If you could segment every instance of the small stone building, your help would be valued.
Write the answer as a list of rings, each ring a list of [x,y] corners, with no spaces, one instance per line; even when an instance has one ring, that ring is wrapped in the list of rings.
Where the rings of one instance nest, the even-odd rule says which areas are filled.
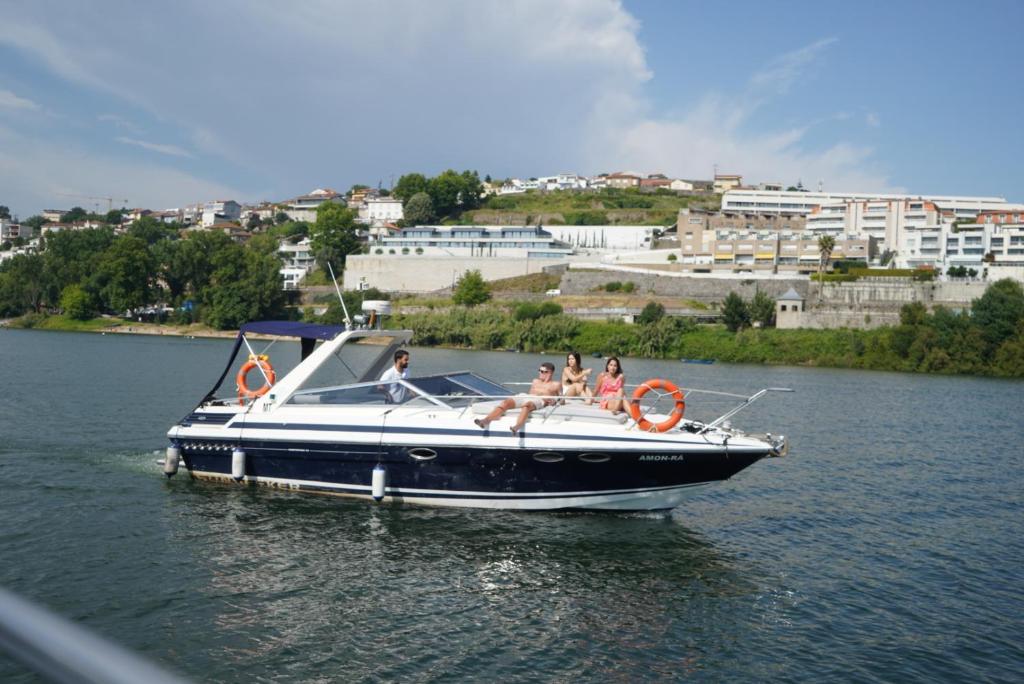
[[[795,289],[791,288],[776,300],[776,327],[780,329],[793,329],[802,327],[802,323],[805,299]]]

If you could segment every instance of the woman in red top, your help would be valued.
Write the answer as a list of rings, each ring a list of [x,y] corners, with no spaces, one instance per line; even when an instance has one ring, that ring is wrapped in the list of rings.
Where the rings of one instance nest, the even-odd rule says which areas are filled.
[[[616,412],[621,411],[624,403],[624,386],[625,380],[623,371],[618,358],[613,356],[609,358],[606,364],[605,371],[598,375],[595,385],[596,389],[596,396],[601,398],[600,407]]]

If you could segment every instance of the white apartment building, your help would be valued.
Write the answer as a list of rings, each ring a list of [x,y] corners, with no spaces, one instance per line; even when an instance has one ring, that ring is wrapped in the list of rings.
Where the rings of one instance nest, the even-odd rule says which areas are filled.
[[[35,236],[35,232],[31,225],[20,224],[7,219],[0,219],[0,241],[13,240],[19,238],[31,239]]]
[[[317,188],[309,193],[295,198],[284,203],[283,211],[287,214],[290,220],[294,221],[315,222],[318,207],[325,202],[345,203],[345,197],[331,189]]]
[[[525,180],[516,178],[512,178],[502,185],[497,192],[498,195],[517,194],[524,193],[530,190],[536,190],[542,188],[538,179],[529,179]]]
[[[358,221],[365,224],[378,225],[385,223],[392,223],[404,219],[404,214],[402,201],[393,197],[367,197],[360,206],[358,212]]]
[[[283,281],[283,289],[288,290],[298,289],[300,282],[312,268],[315,262],[309,238],[305,238],[294,245],[286,240],[279,243],[278,254],[282,262],[281,273]]]
[[[990,270],[990,276],[1002,277],[992,271],[1006,271],[1008,275],[1020,279],[1024,274],[1024,209],[1016,210],[982,212],[974,223],[958,225],[956,233],[951,227],[943,234],[941,243],[946,267],[959,266],[976,269],[979,273],[986,269]]]
[[[416,226],[402,229],[392,236],[382,237],[380,241],[371,247],[371,254],[395,254],[425,256],[537,259],[565,259],[574,251],[570,246],[556,239],[546,229],[536,226]]]
[[[563,190],[579,190],[588,188],[588,182],[586,178],[570,173],[564,173],[553,176],[545,177],[541,177],[536,180],[540,188],[548,191]]]
[[[929,201],[952,211],[957,218],[972,218],[982,211],[1013,208],[1017,205],[1009,205],[1003,197],[982,197],[891,194],[787,191],[740,189],[731,189],[724,193],[722,199],[722,211],[770,214],[775,213],[797,213],[808,214],[817,207],[847,201],[867,201],[871,200],[892,201],[908,200]]]
[[[241,205],[237,202],[233,200],[217,200],[208,202],[203,205],[202,215],[200,225],[205,228],[211,227],[220,224],[239,220],[241,213]]]

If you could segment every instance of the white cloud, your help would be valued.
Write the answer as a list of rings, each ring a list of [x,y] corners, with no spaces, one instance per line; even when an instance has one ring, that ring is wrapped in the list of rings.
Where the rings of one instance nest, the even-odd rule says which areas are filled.
[[[243,202],[247,197],[242,190],[223,183],[211,181],[177,170],[146,162],[129,162],[100,155],[71,146],[55,144],[45,140],[26,137],[6,128],[0,127],[0,186],[4,189],[6,204],[23,217],[36,213],[45,208],[78,204],[90,208],[83,200],[68,199],[59,195],[66,194],[115,198],[115,204],[127,199],[127,205],[155,208],[168,208],[208,200],[214,197],[234,198]],[[99,208],[106,209],[101,201]]]
[[[192,157],[191,153],[179,147],[174,145],[154,143],[142,140],[120,136],[114,139],[121,143],[136,146],[151,151],[171,156],[188,157]]]
[[[8,90],[4,89],[0,89],[0,108],[19,110],[23,110],[36,111],[40,109],[38,104],[28,99],[20,97]]]
[[[0,24],[18,29],[0,32],[0,43],[16,48],[54,74],[111,103],[100,119],[124,129],[121,144],[162,154],[168,166],[191,158],[203,163],[204,171],[232,185],[258,186],[260,196],[278,199],[321,186],[387,182],[403,173],[472,168],[497,176],[572,171],[588,173],[631,167],[706,179],[714,163],[754,179],[822,178],[829,184],[886,185],[885,177],[870,171],[871,150],[839,142],[809,152],[805,123],[766,133],[751,132],[759,106],[784,92],[820,61],[835,38],[825,38],[773,60],[752,75],[746,92],[736,98],[706,93],[691,110],[672,116],[658,115],[644,88],[654,76],[639,38],[640,23],[616,0],[519,0],[467,3],[457,0],[376,3],[311,0],[290,7],[268,0],[188,0],[163,4],[123,2],[103,13],[53,0],[0,4]],[[157,27],[163,36],[188,35],[188,51],[139,27]],[[125,110],[147,115],[146,132],[131,126]],[[81,35],[118,35],[117,41],[81,41]],[[194,187],[173,174],[186,175],[169,168],[162,170],[183,189]],[[153,139],[188,141],[184,147],[148,142]],[[123,179],[112,159],[102,166]]]
[[[868,126],[875,128],[881,127],[881,121],[879,116],[874,112],[867,112],[865,116],[865,121]]]
[[[117,128],[127,130],[137,135],[143,132],[142,128],[130,120],[119,115],[108,113],[97,115],[97,120],[113,124]]]
[[[656,170],[686,178],[710,178],[716,165],[721,173],[741,173],[747,182],[775,181],[789,183],[802,178],[805,185],[815,186],[820,182],[829,189],[876,191],[895,190],[886,175],[872,164],[874,150],[839,140],[821,149],[811,150],[807,142],[807,130],[826,121],[844,121],[850,117],[844,112],[776,131],[752,130],[759,109],[773,98],[782,95],[815,64],[822,51],[837,41],[828,37],[772,60],[766,68],[753,74],[745,91],[732,98],[716,94],[705,95],[688,111],[678,116],[657,118],[638,115],[645,108],[639,103],[620,107],[618,117],[605,122],[603,145],[595,146],[590,165],[601,168],[634,168]]]
[[[834,37],[817,40],[812,44],[785,54],[771,60],[764,68],[753,75],[750,80],[750,84],[753,89],[767,91],[780,95],[786,94],[797,79],[808,71],[825,49],[837,41]]]

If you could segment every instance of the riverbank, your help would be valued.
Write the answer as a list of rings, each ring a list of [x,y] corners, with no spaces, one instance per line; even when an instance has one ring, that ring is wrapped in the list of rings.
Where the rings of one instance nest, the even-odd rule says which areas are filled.
[[[586,321],[562,314],[517,321],[508,311],[498,307],[455,308],[394,315],[390,327],[413,329],[415,346],[483,350],[508,350],[561,354],[574,349],[585,355],[662,359],[701,359],[729,363],[789,366],[808,366],[937,374],[1024,378],[1024,328],[996,345],[986,344],[980,329],[972,326],[969,318],[946,314],[921,316],[912,323],[869,330],[839,329],[747,329],[733,333],[721,325],[699,325],[682,318],[666,317],[649,324],[630,324],[620,321]],[[216,338],[233,338],[238,331],[214,329],[200,324],[182,325],[131,322],[112,318],[77,321],[61,316],[29,316],[7,320],[8,327],[44,330]]]
[[[61,315],[43,316],[30,314],[30,315],[0,321],[0,327],[68,332],[92,332],[106,334],[163,335],[172,336],[214,338],[234,338],[238,331],[224,330],[217,330],[201,324],[180,325],[125,321],[119,318],[99,318],[82,321],[75,320]]]

